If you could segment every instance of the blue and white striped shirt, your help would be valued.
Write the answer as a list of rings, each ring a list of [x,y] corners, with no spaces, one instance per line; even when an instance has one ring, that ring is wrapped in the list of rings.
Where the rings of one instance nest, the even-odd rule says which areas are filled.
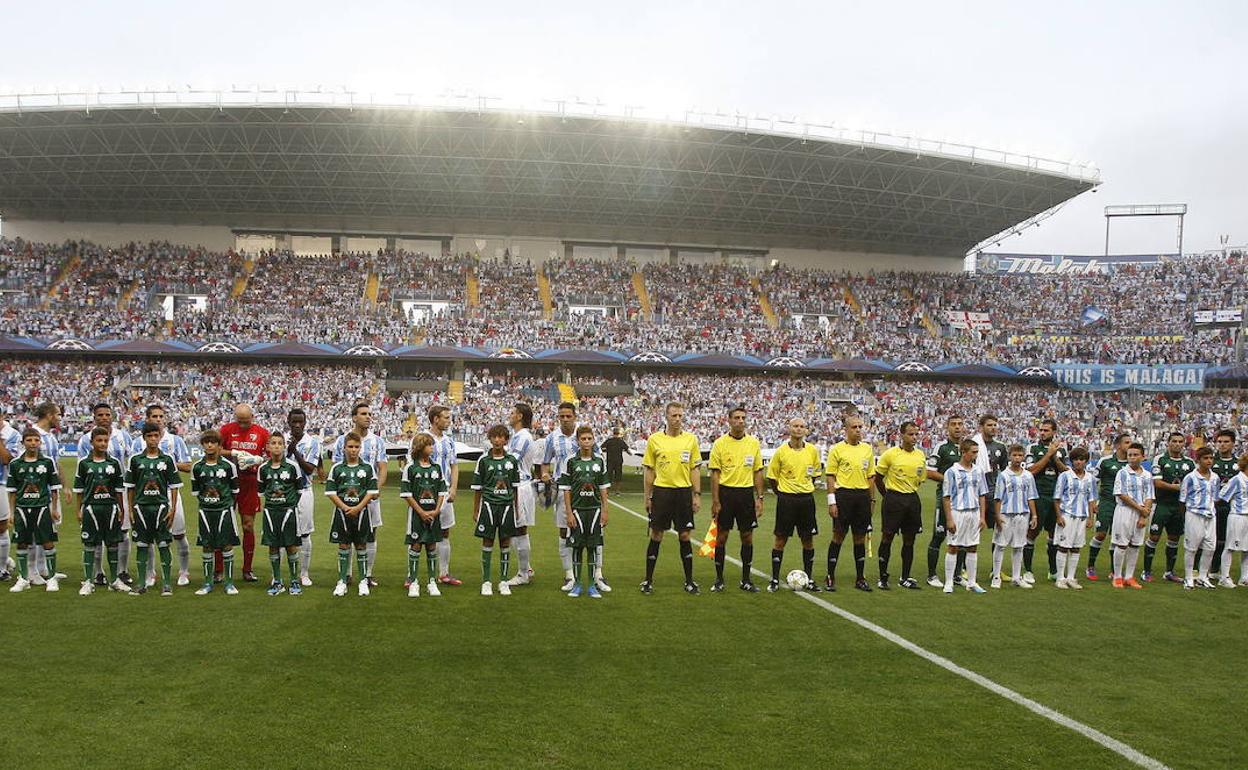
[[[1219,485],[1219,477],[1211,471],[1208,477],[1204,477],[1197,471],[1192,471],[1185,476],[1180,485],[1179,499],[1186,507],[1186,511],[1207,518],[1213,518],[1215,510],[1215,501],[1218,497]]]
[[[545,449],[542,464],[551,466],[551,476],[557,478],[562,473],[568,458],[574,456],[579,453],[579,447],[574,431],[572,435],[566,435],[559,429],[546,436]],[[596,455],[600,453],[596,441],[590,453]]]
[[[506,452],[516,457],[519,462],[519,474],[522,482],[532,481],[532,468],[538,461],[531,432],[526,428],[521,428],[512,434],[506,446]]]
[[[170,433],[167,431],[162,434],[159,444],[159,450],[168,455],[178,464],[190,463],[191,459],[186,443],[180,435]],[[144,453],[147,449],[142,434],[131,436],[130,451],[131,456]]]
[[[1087,519],[1090,514],[1090,501],[1097,498],[1096,477],[1094,473],[1085,471],[1082,477],[1077,475],[1073,469],[1068,469],[1059,476],[1055,489],[1054,498],[1060,505],[1062,515],[1077,519]]]
[[[951,499],[951,509],[961,511],[980,511],[981,497],[990,494],[983,473],[977,468],[967,469],[959,463],[951,467],[944,475],[943,488],[943,496]]]
[[[21,433],[10,425],[6,423],[0,430],[0,440],[15,460],[22,452],[22,448]],[[7,476],[7,464],[0,463],[0,482],[6,481]]]
[[[1037,499],[1038,495],[1033,475],[1027,470],[1023,469],[1016,473],[1008,467],[997,476],[995,493],[994,498],[1002,503],[1000,513],[1007,516],[1014,516],[1030,514],[1029,501]]]
[[[434,440],[432,456],[432,462],[440,468],[443,477],[449,486],[452,476],[452,469],[457,460],[457,452],[455,440],[449,433],[444,433],[440,438],[434,435],[432,431],[426,430],[425,434],[431,436]]]
[[[43,430],[37,424],[32,426],[40,434],[41,440],[41,454],[46,457],[58,462],[62,454],[60,442],[52,432]]]
[[[1115,496],[1122,495],[1130,497],[1135,503],[1142,505],[1146,502],[1154,499],[1153,475],[1142,467],[1138,474],[1128,465],[1120,469],[1115,477],[1114,490]],[[1119,501],[1117,507],[1123,508],[1127,507]]]
[[[371,432],[363,437],[361,444],[360,461],[368,464],[376,469],[378,465],[386,460],[385,441],[379,436]],[[331,456],[332,462],[336,464],[345,462],[345,447],[346,432],[336,439]]]
[[[128,462],[131,444],[129,435],[117,427],[113,427],[107,450],[107,455],[117,460],[122,465],[123,469],[128,467]],[[87,430],[80,438],[78,442],[78,459],[89,457],[92,453],[91,438],[91,431]]]
[[[288,449],[288,458],[292,455],[294,451],[298,451],[299,455],[307,462],[315,466],[321,463],[322,446],[319,437],[310,433],[305,433],[294,446]],[[311,474],[304,472],[302,466],[292,458],[291,462],[296,465],[305,483],[304,488],[311,483]]]
[[[1234,515],[1248,515],[1248,476],[1240,472],[1222,485],[1217,499],[1230,504],[1230,513]]]

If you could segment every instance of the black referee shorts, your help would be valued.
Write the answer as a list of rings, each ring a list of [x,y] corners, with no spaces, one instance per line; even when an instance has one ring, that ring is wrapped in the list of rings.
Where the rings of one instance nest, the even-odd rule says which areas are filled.
[[[735,524],[740,531],[745,532],[755,529],[758,525],[755,509],[754,492],[754,487],[727,487],[720,485],[719,490],[720,512],[717,517],[717,523],[720,530],[731,530]]]
[[[870,532],[872,511],[869,492],[865,489],[854,489],[838,488],[835,493],[838,506],[838,514],[834,521],[834,532],[842,535],[851,530],[856,535],[865,535]]]
[[[883,496],[881,508],[883,533],[887,536],[895,534],[899,531],[905,535],[913,535],[922,531],[922,516],[921,503],[917,493],[904,493],[886,490]]]
[[[812,494],[796,494],[777,492],[776,513],[776,521],[774,527],[774,536],[789,538],[796,532],[803,541],[818,533],[815,503]]]
[[[652,490],[651,512],[649,518],[649,525],[652,530],[662,532],[671,529],[681,532],[694,529],[694,519],[692,507],[692,487],[671,488],[654,486]]]

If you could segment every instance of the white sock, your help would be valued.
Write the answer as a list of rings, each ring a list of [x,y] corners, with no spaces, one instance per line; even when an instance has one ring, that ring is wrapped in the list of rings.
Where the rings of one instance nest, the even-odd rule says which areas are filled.
[[[1076,550],[1072,550],[1067,554],[1068,558],[1067,567],[1067,572],[1066,576],[1068,580],[1075,580],[1080,556],[1080,551]]]
[[[449,566],[451,551],[451,544],[448,537],[443,537],[443,539],[437,543],[437,549],[439,560],[439,578],[449,574]]]
[[[367,577],[372,577],[373,571],[373,566],[375,561],[377,550],[377,545],[375,541],[367,543],[366,552],[366,561]]]
[[[97,574],[103,574],[105,565],[106,565],[105,554],[106,549],[104,543],[100,542],[95,549],[95,566]]]
[[[1202,551],[1199,567],[1199,575],[1201,578],[1208,579],[1213,557],[1214,548],[1207,548]]]
[[[523,575],[527,576],[530,565],[530,560],[531,548],[529,535],[525,534],[514,538],[512,542],[516,552],[518,565],[516,575]]]
[[[1114,579],[1124,579],[1124,574],[1125,548],[1121,548],[1116,546],[1111,546],[1113,570],[1112,575]]]
[[[300,554],[300,569],[301,577],[308,577],[312,552],[312,539],[310,535],[305,535],[301,537]]]
[[[992,570],[991,579],[997,579],[1000,577],[1003,564],[1004,554],[1004,547],[994,545],[992,548]]]
[[[603,576],[602,563],[603,551],[603,547],[600,543],[596,548],[597,561],[595,567],[595,580],[601,580]]]
[[[1022,578],[1022,555],[1023,549],[1015,547],[1012,551],[1011,559],[1012,563],[1012,578],[1014,582],[1020,582]]]
[[[1139,556],[1139,546],[1128,548],[1125,558],[1125,563],[1126,575],[1125,579],[1134,577],[1135,571]]]
[[[130,552],[130,548],[129,531],[123,531],[123,539],[118,548],[118,569],[119,573],[128,571]]]
[[[1240,581],[1248,582],[1248,559],[1245,559],[1243,553],[1241,553],[1240,576]],[[1226,574],[1229,576],[1230,571],[1232,552],[1228,549],[1224,549],[1222,564]]]
[[[29,573],[42,575],[47,572],[44,550],[41,545],[34,545],[29,549],[34,557],[30,562],[33,566]]]
[[[1196,578],[1195,567],[1195,552],[1189,549],[1185,549],[1184,554],[1184,566],[1185,570],[1184,575],[1187,580],[1193,580]]]
[[[190,546],[187,538],[184,536],[180,538],[175,538],[179,564],[179,572],[189,572],[189,566]]]
[[[6,565],[10,552],[10,537],[8,532],[0,533],[0,571],[4,571],[8,569]]]
[[[955,553],[947,552],[945,559],[945,588],[948,589],[952,588],[956,567],[957,557]]]
[[[1062,550],[1058,550],[1056,556],[1057,574],[1059,578],[1064,579],[1067,573],[1068,555],[1066,551]]]
[[[973,585],[977,585],[977,566],[978,554],[974,550],[966,553],[965,567],[967,575],[967,582]]]
[[[573,577],[572,550],[567,544],[565,538],[561,537],[559,547],[559,554],[562,566],[565,573],[565,578],[570,579]]]

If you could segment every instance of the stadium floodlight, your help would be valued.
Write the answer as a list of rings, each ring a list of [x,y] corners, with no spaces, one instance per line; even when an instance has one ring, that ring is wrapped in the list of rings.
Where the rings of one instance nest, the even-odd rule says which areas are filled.
[[[1106,222],[1104,256],[1108,258],[1110,250],[1110,238],[1111,222],[1117,218],[1158,217],[1177,217],[1177,256],[1182,257],[1184,218],[1187,212],[1187,204],[1129,204],[1127,205],[1109,205],[1104,208],[1104,214]]]

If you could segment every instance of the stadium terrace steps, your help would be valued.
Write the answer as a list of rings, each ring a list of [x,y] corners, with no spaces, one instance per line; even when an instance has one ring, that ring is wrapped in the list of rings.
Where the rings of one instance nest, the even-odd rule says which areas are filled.
[[[643,315],[647,321],[653,321],[653,312],[643,273],[639,269],[633,273],[632,280],[632,284],[637,297]]]
[[[474,268],[470,267],[465,270],[466,292],[466,297],[468,308],[476,308],[480,306],[480,282],[477,276]]]
[[[849,286],[845,285],[843,291],[843,296],[845,301],[857,315],[862,315],[862,308],[856,297]]]
[[[565,402],[578,403],[578,399],[576,389],[572,384],[566,383],[557,383],[559,402]]]
[[[463,402],[464,398],[464,381],[461,379],[449,380],[447,392],[448,398],[454,403],[459,404]]]
[[[124,289],[118,299],[118,310],[124,310],[128,309],[130,303],[140,284],[140,280],[136,278]]]
[[[47,308],[56,294],[59,286],[77,267],[81,263],[81,259],[78,255],[74,255],[67,259],[64,263],[47,289],[42,307]]]
[[[760,308],[769,327],[773,329],[778,328],[779,324],[778,318],[772,306],[766,293],[757,277],[751,278],[751,285],[756,294]]]
[[[365,286],[364,293],[364,297],[374,307],[378,304],[379,288],[379,278],[378,273],[374,270],[370,270]]]
[[[549,280],[545,273],[544,268],[539,268],[536,274],[539,294],[542,303],[543,315],[543,319],[550,320],[553,316],[554,306],[553,297]]]

